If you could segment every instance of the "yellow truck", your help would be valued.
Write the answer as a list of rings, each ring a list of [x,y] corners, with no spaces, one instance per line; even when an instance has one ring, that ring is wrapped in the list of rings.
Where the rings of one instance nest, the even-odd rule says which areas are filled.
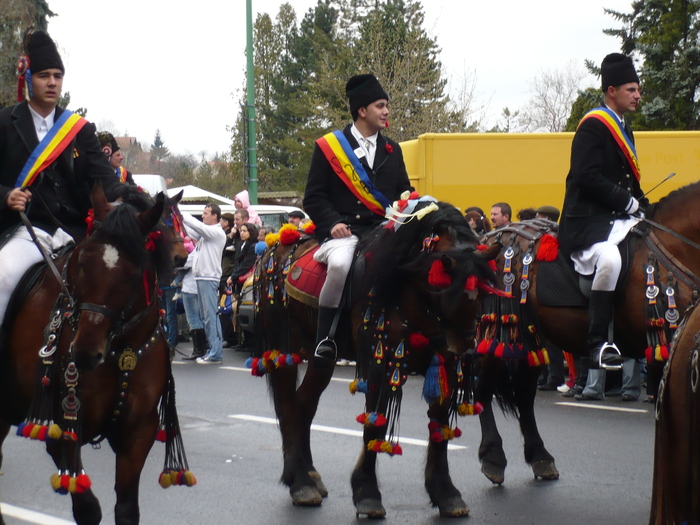
[[[492,204],[502,201],[511,204],[515,221],[518,211],[524,208],[551,205],[562,208],[566,176],[569,169],[570,151],[573,133],[466,133],[462,134],[424,134],[415,139],[401,143],[408,173],[413,185],[421,195],[427,194],[448,202],[463,210],[470,206],[480,206],[489,217]],[[641,167],[643,191],[648,191],[671,173],[676,172],[675,176],[650,194],[652,203],[677,188],[700,180],[700,131],[683,131],[679,132],[635,132],[636,147]]]

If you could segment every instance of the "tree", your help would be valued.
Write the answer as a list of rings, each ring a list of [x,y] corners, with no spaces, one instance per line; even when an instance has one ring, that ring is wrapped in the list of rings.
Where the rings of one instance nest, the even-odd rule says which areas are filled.
[[[545,70],[539,71],[537,76],[528,81],[531,96],[519,118],[519,122],[525,132],[559,132],[564,130],[571,111],[571,107],[577,96],[580,85],[585,75],[581,70],[576,67],[574,62],[570,61],[563,69]]]
[[[170,155],[169,151],[162,139],[158,128],[155,134],[154,141],[151,147],[151,152],[153,159],[157,162],[161,161]]]
[[[643,89],[643,99],[634,117],[635,130],[683,130],[700,129],[700,0],[637,0],[632,2],[632,13],[621,13],[606,8],[605,12],[624,24],[622,28],[606,29],[603,33],[621,38],[621,48],[624,53],[637,55],[643,63],[639,71]]]
[[[598,88],[588,88],[582,91],[579,91],[578,96],[572,105],[571,108],[570,114],[563,131],[576,131],[579,123],[585,114],[594,109],[603,105],[603,92]]]
[[[57,101],[57,105],[62,108],[68,109],[71,101],[70,93],[71,92],[67,91],[61,95]],[[85,118],[87,114],[87,108],[79,107],[73,112]]]

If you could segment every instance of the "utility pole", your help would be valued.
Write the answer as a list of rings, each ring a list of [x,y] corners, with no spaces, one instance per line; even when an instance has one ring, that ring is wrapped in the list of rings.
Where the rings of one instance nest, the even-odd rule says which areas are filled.
[[[247,144],[248,176],[249,181],[248,188],[250,204],[258,204],[257,191],[258,176],[257,173],[257,157],[255,117],[254,64],[252,9],[252,0],[246,0],[247,47],[247,132],[248,140]]]

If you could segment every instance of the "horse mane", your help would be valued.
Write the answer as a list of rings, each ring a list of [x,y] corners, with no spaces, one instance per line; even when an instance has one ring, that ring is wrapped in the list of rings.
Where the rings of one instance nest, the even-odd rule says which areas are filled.
[[[450,272],[453,284],[443,291],[448,294],[460,292],[468,275],[476,275],[493,281],[494,277],[486,262],[476,256],[474,249],[478,241],[461,212],[451,204],[443,202],[437,202],[438,209],[429,213],[420,220],[415,219],[403,224],[397,231],[385,229],[378,239],[371,239],[367,242],[377,246],[372,253],[372,265],[376,272],[374,281],[376,293],[386,298],[393,297],[403,281],[421,273],[427,274],[434,261],[446,255],[456,263]],[[455,248],[447,251],[431,253],[423,249],[423,241],[432,235],[446,235],[452,237]],[[422,209],[431,203],[422,201],[416,207],[415,211]]]
[[[672,225],[676,222],[681,221],[684,226],[688,226],[689,222],[688,217],[692,217],[696,214],[688,213],[700,199],[700,181],[679,188],[671,192],[653,205],[650,218],[658,222],[662,222],[676,231],[678,229]]]
[[[153,261],[157,275],[172,275],[173,269],[172,258],[170,252],[169,240],[161,234],[151,237],[156,247],[152,252],[146,249],[146,236],[142,233],[141,228],[136,216],[141,211],[135,205],[125,202],[113,208],[107,215],[103,222],[96,227],[94,235],[96,240],[104,240],[113,244],[135,264],[144,268],[148,260],[149,253],[153,253]],[[153,206],[152,198],[148,197],[151,203],[146,210]],[[150,230],[156,233],[158,225]]]

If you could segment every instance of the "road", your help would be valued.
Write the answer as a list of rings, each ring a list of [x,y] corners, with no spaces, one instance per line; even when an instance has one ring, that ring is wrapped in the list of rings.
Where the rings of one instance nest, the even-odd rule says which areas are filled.
[[[321,427],[311,433],[315,464],[331,494],[319,509],[293,507],[286,488],[278,483],[282,467],[281,442],[265,380],[252,377],[244,367],[245,355],[225,349],[223,367],[197,365],[176,359],[175,370],[179,415],[190,467],[199,480],[195,488],[173,487],[164,490],[156,483],[165,458],[163,443],[155,443],[141,478],[141,521],[145,524],[291,524],[317,525],[357,523],[348,480],[361,446],[356,415],[363,411],[363,398],[348,393],[348,383],[354,378],[354,367],[338,368],[321,402],[315,423]],[[601,403],[570,402],[555,392],[539,393],[536,404],[540,431],[562,475],[558,481],[536,481],[523,459],[522,441],[516,421],[497,415],[509,462],[504,486],[494,486],[481,474],[477,455],[480,433],[477,418],[460,419],[463,437],[455,440],[450,456],[452,478],[471,510],[469,524],[510,524],[623,525],[647,523],[648,519],[653,463],[654,418],[650,406],[640,402],[624,403],[617,397]],[[400,431],[404,453],[402,457],[380,457],[378,470],[388,524],[456,523],[454,519],[440,519],[422,486],[427,430],[426,405],[420,398],[422,378],[410,377],[404,392]],[[41,444],[16,437],[12,432],[4,444],[4,475],[0,476],[0,497],[8,525],[34,523],[61,525],[72,523],[69,497],[54,494],[48,483],[54,467]],[[83,459],[104,512],[103,523],[114,524],[114,456],[107,444],[98,451],[84,446]],[[189,344],[180,344],[181,351],[189,353]]]

